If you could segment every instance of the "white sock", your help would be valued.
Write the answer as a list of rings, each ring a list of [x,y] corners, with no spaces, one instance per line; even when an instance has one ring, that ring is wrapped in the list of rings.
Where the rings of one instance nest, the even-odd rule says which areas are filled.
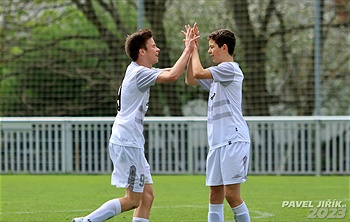
[[[209,222],[224,222],[224,204],[209,204],[208,221]]]
[[[236,222],[250,222],[250,218],[248,209],[244,201],[242,204],[236,207],[232,208],[232,212],[233,211]]]
[[[93,222],[101,222],[113,217],[121,213],[121,207],[119,199],[113,199],[106,202],[97,209],[85,217],[84,216],[84,220],[87,220]]]
[[[135,217],[133,217],[133,221],[131,222],[149,222],[149,220],[147,219]]]

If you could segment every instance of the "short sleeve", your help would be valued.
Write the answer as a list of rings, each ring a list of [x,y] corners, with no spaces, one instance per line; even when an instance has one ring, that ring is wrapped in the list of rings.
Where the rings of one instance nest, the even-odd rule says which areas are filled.
[[[215,82],[229,82],[234,80],[235,72],[235,70],[234,63],[230,62],[226,62],[222,63],[218,64],[220,65],[210,67],[208,68],[212,74],[213,78]]]
[[[213,81],[212,79],[199,79],[197,80],[200,85],[201,85],[203,89],[209,91],[210,89],[210,87]]]
[[[140,66],[140,70],[137,71],[136,76],[136,80],[138,89],[142,92],[144,92],[151,86],[155,85],[157,77],[161,74],[162,70],[154,68],[148,68]]]

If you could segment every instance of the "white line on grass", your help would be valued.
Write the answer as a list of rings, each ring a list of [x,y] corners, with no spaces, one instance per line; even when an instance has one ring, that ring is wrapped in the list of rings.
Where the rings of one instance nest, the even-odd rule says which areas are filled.
[[[177,206],[153,206],[152,209],[154,208],[158,209],[157,208],[159,209],[160,207],[160,209],[167,208],[206,208],[209,206],[205,205],[179,205]]]
[[[267,212],[258,211],[254,210],[250,210],[250,213],[258,214],[255,216],[251,216],[251,218],[258,219],[266,218],[270,217],[274,217],[275,215],[271,213]],[[207,208],[207,205],[183,205],[179,206],[155,206],[151,208],[161,208]],[[225,222],[229,222],[231,221],[227,221]]]
[[[12,215],[29,214],[34,214],[53,213],[62,213],[81,212],[89,212],[93,210],[94,209],[79,209],[75,210],[65,210],[45,211],[32,211],[12,212],[0,212],[0,216],[1,214],[5,215],[9,215],[14,214]],[[179,205],[175,206],[157,206],[151,207],[156,209],[173,208],[207,208],[207,206],[201,205]],[[272,217],[274,216],[274,214],[266,212],[257,211],[253,210],[250,210],[251,213],[257,214],[257,216],[251,216],[251,218],[258,219]],[[235,222],[233,221],[225,221],[228,222]]]
[[[3,215],[20,214],[34,214],[51,213],[61,213],[78,212],[84,212],[93,210],[91,209],[80,209],[78,210],[63,210],[47,211],[30,211],[14,212],[0,212],[0,216],[2,213]]]
[[[250,210],[250,212],[252,212],[256,214],[258,214],[258,216],[254,216],[251,218],[259,219],[263,218],[274,217],[275,215],[271,213],[258,211]]]

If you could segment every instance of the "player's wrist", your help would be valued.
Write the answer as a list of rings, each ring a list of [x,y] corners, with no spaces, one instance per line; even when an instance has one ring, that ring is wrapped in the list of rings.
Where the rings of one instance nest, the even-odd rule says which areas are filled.
[[[188,47],[190,46],[186,46],[183,51],[183,53],[187,54],[191,54],[192,51],[193,50]]]

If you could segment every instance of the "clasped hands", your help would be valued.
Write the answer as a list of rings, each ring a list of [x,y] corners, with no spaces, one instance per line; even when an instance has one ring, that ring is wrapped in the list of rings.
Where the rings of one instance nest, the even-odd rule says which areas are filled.
[[[186,47],[190,49],[191,50],[193,50],[193,48],[198,47],[198,41],[200,37],[199,33],[199,29],[198,28],[197,23],[194,23],[193,27],[191,28],[192,27],[188,24],[183,27],[185,27],[185,31],[181,30],[181,32],[185,35],[185,39],[182,40],[185,42]]]

